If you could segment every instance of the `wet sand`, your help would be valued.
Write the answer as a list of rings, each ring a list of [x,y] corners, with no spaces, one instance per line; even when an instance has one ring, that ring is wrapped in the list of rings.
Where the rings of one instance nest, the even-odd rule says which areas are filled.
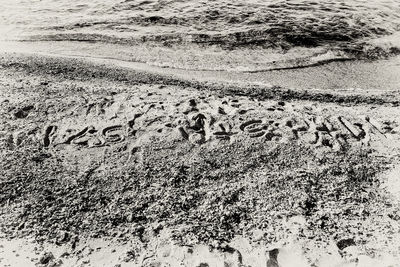
[[[175,68],[165,68],[152,65],[152,61],[144,62],[148,59],[141,59],[134,56],[141,52],[146,53],[143,47],[97,44],[74,42],[0,42],[0,47],[3,52],[33,54],[84,59],[94,63],[109,64],[124,68],[178,78],[184,80],[195,80],[203,82],[236,83],[242,86],[250,85],[275,86],[295,90],[321,90],[325,92],[339,94],[383,94],[387,93],[397,94],[399,90],[400,78],[400,57],[372,61],[364,60],[335,61],[331,62],[320,62],[318,66],[303,67],[253,72],[245,71],[219,71],[195,70]],[[182,51],[183,54],[189,51]],[[133,53],[135,49],[139,50]]]

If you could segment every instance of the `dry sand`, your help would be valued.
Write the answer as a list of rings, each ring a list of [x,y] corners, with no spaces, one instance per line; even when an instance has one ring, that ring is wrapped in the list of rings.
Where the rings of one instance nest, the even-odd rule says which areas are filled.
[[[0,181],[2,189],[0,193],[1,232],[0,263],[8,266],[141,266],[400,266],[400,224],[398,178],[400,143],[400,93],[394,90],[369,93],[365,91],[344,91],[338,94],[320,90],[305,91],[285,89],[264,85],[212,82],[154,73],[74,59],[3,54],[0,61]]]

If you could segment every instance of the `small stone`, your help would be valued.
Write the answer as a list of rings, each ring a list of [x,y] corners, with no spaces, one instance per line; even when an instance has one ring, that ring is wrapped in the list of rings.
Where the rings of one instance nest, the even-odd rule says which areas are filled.
[[[190,99],[192,100],[189,100],[189,104],[191,107],[195,107],[197,105],[195,100],[194,99]]]
[[[350,238],[346,238],[348,239],[342,239],[337,242],[337,248],[338,246],[339,250],[341,250],[345,249],[347,247],[356,245],[354,239]]]

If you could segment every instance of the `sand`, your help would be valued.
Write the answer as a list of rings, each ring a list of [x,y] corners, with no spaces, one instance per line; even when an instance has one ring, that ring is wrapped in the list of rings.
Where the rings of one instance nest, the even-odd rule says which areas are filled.
[[[3,54],[0,61],[0,135],[1,157],[0,162],[1,264],[12,266],[126,266],[394,266],[400,261],[399,202],[394,187],[397,183],[400,149],[400,94],[395,89],[375,91],[346,90],[336,93],[332,91],[288,89],[263,83],[214,80],[209,81],[189,75],[143,70],[109,61],[15,54]]]

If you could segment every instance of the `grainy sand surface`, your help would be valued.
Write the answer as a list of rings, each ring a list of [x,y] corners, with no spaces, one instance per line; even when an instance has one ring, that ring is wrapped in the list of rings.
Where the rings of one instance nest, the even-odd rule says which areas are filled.
[[[185,76],[172,70],[147,69],[119,61],[16,54],[2,54],[0,61],[0,134],[1,232],[0,263],[6,266],[165,266],[396,266],[400,259],[399,206],[397,185],[400,147],[399,93],[394,87],[389,90],[356,90],[344,87],[341,91],[291,89],[248,81],[229,72],[224,83],[221,77],[208,80],[192,72]],[[313,72],[322,72],[329,66],[305,71],[305,77]]]

